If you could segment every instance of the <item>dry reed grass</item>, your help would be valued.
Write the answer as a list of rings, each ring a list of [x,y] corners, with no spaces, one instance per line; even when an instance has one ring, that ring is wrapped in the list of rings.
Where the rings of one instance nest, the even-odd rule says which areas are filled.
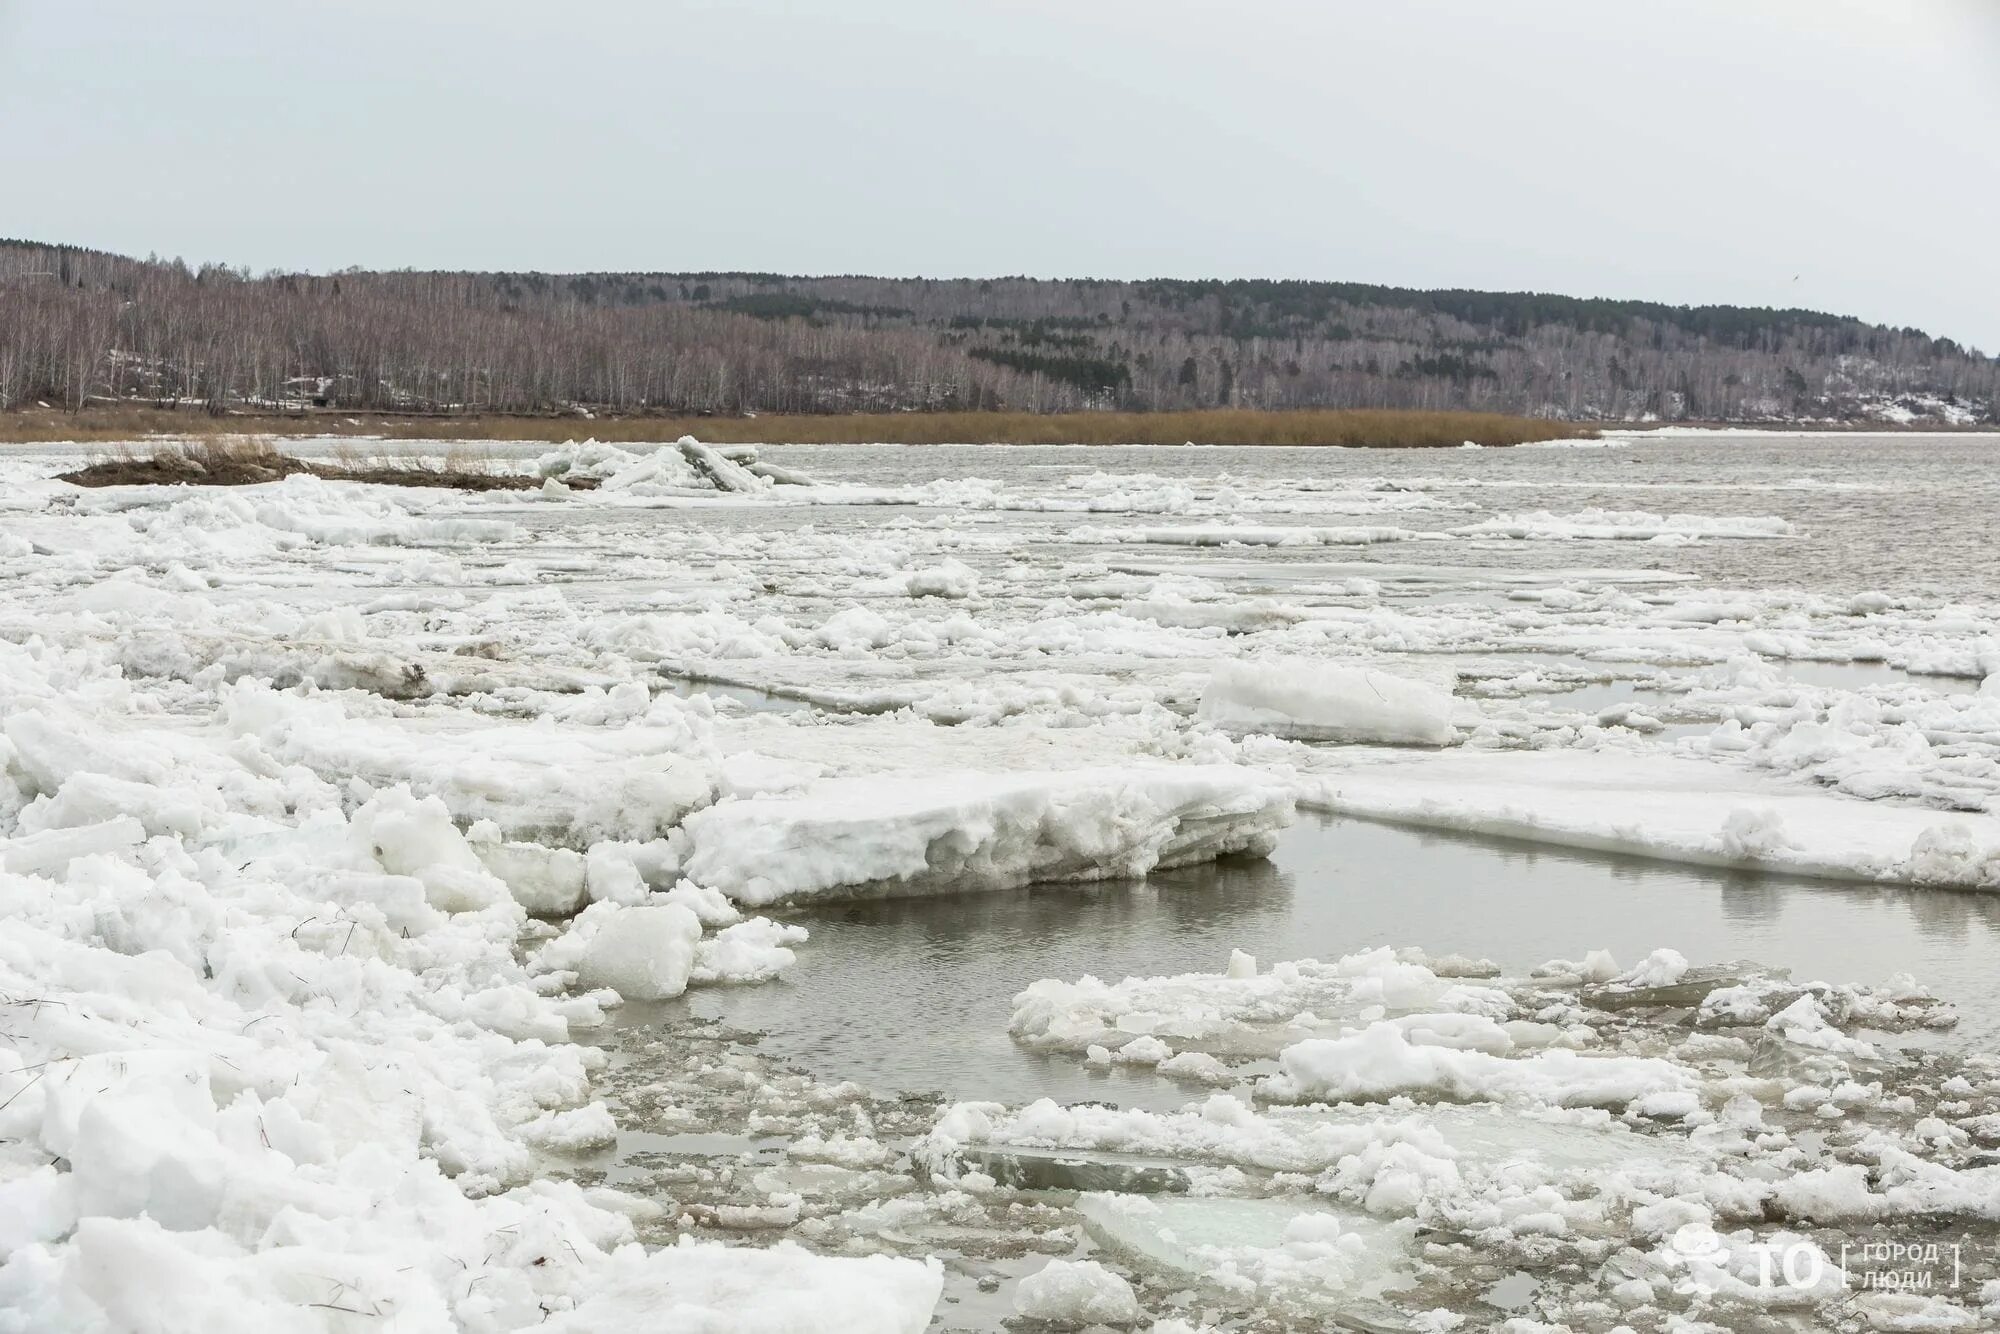
[[[427,440],[564,440],[589,436],[612,442],[668,440],[688,434],[712,443],[1091,444],[1340,446],[1400,448],[1453,447],[1469,441],[1490,447],[1597,434],[1593,426],[1495,414],[1388,410],[1323,410],[1263,411],[1240,409],[1155,413],[917,413],[732,417],[612,417],[428,416],[327,412],[281,416],[212,416],[197,412],[122,405],[89,408],[80,413],[36,410],[0,415],[0,442],[140,440],[155,437],[274,436],[365,436]]]

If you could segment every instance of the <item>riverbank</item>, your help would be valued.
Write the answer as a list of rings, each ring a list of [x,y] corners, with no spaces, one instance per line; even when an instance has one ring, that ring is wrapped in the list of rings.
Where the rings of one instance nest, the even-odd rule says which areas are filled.
[[[106,404],[74,412],[36,408],[0,415],[0,442],[113,441],[226,435],[388,437],[402,439],[563,441],[587,437],[610,442],[674,440],[686,434],[717,444],[1079,444],[1331,446],[1389,448],[1450,448],[1472,443],[1495,448],[1541,440],[1595,437],[1599,430],[1590,425],[1485,413],[1379,410],[1310,410],[1271,412],[1237,409],[1189,412],[1040,414],[979,412],[717,417],[625,416],[621,417],[392,414],[318,410],[289,413],[211,415],[200,410]]]

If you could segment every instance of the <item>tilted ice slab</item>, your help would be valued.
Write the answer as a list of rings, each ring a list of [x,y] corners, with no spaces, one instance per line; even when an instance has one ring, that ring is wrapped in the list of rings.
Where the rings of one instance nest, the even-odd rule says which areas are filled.
[[[1805,875],[1876,882],[2000,890],[2000,818],[1865,801],[1707,761],[1609,748],[1592,751],[1467,751],[1367,765],[1311,783],[1301,802],[1347,814],[1704,865],[1757,867]]]
[[[1288,739],[1444,746],[1452,740],[1451,691],[1428,682],[1368,669],[1299,660],[1225,662],[1217,666],[1201,696],[1200,717],[1235,733],[1261,732]]]
[[[682,437],[678,441],[631,449],[594,441],[572,442],[535,460],[535,473],[559,481],[588,480],[597,482],[601,492],[643,496],[724,493],[755,494],[768,489],[776,479],[752,471],[722,450],[698,442],[692,437]]]
[[[1210,765],[1042,772],[867,775],[814,781],[795,794],[725,801],[688,816],[682,826],[691,840],[685,874],[749,904],[835,895],[920,894],[1013,887],[1037,881],[1078,881],[1128,877],[1239,853],[1264,855],[1293,815],[1288,791],[1252,769]]]
[[[1404,1327],[1391,1311],[1373,1304],[1379,1294],[1409,1284],[1413,1267],[1408,1250],[1416,1231],[1413,1223],[1383,1221],[1359,1212],[1288,1199],[1198,1198],[1096,1193],[1080,1196],[1075,1206],[1092,1234],[1107,1245],[1156,1266],[1246,1295],[1259,1292],[1278,1298],[1336,1308],[1360,1301],[1371,1315],[1394,1328]]]

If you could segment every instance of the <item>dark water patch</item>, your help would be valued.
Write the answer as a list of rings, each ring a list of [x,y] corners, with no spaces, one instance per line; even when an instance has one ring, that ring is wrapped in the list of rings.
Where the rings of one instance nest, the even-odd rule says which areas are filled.
[[[1743,958],[1790,969],[1795,979],[1870,984],[1905,971],[1958,1007],[1964,1021],[1954,1034],[1893,1039],[1989,1047],[2000,1032],[2000,972],[1990,965],[2000,938],[2000,896],[1844,886],[1333,818],[1305,820],[1286,834],[1271,860],[1236,859],[1113,885],[1035,887],[1014,892],[838,905],[801,917],[814,937],[783,981],[761,987],[700,991],[676,1004],[699,1016],[762,1032],[767,1054],[826,1080],[854,1079],[879,1090],[1022,1102],[1039,1097],[1173,1107],[1203,1092],[1142,1069],[1088,1069],[1073,1055],[1039,1053],[1017,1046],[1006,1033],[1013,995],[1036,980],[1221,971],[1234,947],[1271,960],[1335,956],[1385,944],[1488,957],[1510,972],[1603,947],[1629,966],[1656,947],[1671,946],[1697,962]]]

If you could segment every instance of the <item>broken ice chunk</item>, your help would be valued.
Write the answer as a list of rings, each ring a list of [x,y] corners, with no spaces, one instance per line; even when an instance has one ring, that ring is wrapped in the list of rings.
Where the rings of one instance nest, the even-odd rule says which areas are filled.
[[[0,839],[0,870],[16,874],[45,874],[59,871],[72,860],[134,847],[145,840],[145,830],[139,820],[129,816],[119,816],[100,823],[67,828],[54,828],[20,838]]]
[[[1017,1287],[1014,1306],[1018,1316],[1066,1326],[1097,1324],[1132,1325],[1144,1318],[1130,1283],[1094,1260],[1068,1261],[1051,1259],[1041,1270],[1022,1279]]]
[[[693,913],[676,904],[629,907],[600,903],[591,910],[598,917],[579,966],[580,982],[587,987],[607,987],[629,1000],[655,1000],[681,995],[689,981],[701,932],[700,923]]]
[[[751,475],[763,478],[777,485],[806,486],[819,486],[818,479],[792,469],[753,458],[742,465]]]
[[[546,847],[538,843],[501,841],[494,827],[495,838],[468,840],[474,853],[487,870],[504,882],[512,895],[530,914],[542,917],[560,917],[575,913],[586,902],[584,857],[570,849]]]
[[[756,493],[772,483],[755,475],[744,466],[728,458],[718,449],[701,443],[691,436],[683,436],[675,444],[689,465],[719,491],[743,493]]]
[[[1260,661],[1219,664],[1202,695],[1199,717],[1233,732],[1258,732],[1298,740],[1444,746],[1452,742],[1452,695],[1440,686],[1377,670],[1336,666],[1314,661]]]
[[[416,798],[407,786],[398,785],[376,794],[351,816],[352,831],[385,871],[421,881],[430,904],[446,914],[474,911],[513,901],[507,886],[487,869],[453,821],[444,803],[435,796]]]
[[[1384,1222],[1357,1211],[1324,1207],[1295,1200],[1148,1196],[1100,1193],[1080,1196],[1076,1205],[1092,1235],[1104,1245],[1185,1276],[1212,1282],[1241,1294],[1266,1292],[1387,1321],[1387,1328],[1408,1328],[1378,1297],[1412,1282],[1408,1248],[1417,1226],[1409,1221]]]
[[[978,1169],[1001,1185],[1027,1190],[1111,1191],[1145,1195],[1186,1193],[1189,1188],[1189,1177],[1183,1166],[1167,1158],[1086,1150],[1058,1151],[1016,1147],[979,1147],[962,1148],[956,1156],[962,1165]]]
[[[1656,1092],[1695,1088],[1692,1072],[1667,1060],[1640,1057],[1587,1056],[1561,1048],[1518,1057],[1413,1043],[1399,1023],[1383,1021],[1341,1038],[1308,1040],[1284,1049],[1279,1058],[1281,1071],[1262,1086],[1274,1098],[1344,1101],[1384,1098],[1404,1094],[1426,1094],[1447,1099],[1515,1101],[1567,1107],[1619,1105]]]
[[[696,983],[753,983],[771,980],[797,960],[790,945],[803,943],[809,938],[806,928],[758,917],[732,925],[697,944],[694,967],[689,980]]]
[[[1702,1006],[1711,993],[1745,986],[1762,980],[1786,977],[1786,970],[1769,968],[1745,960],[1714,965],[1692,966],[1673,950],[1658,950],[1640,967],[1600,985],[1585,987],[1579,994],[1584,1003],[1597,1009],[1615,1011],[1645,1008],[1692,1008]]]
[[[1178,1050],[1193,1046],[1212,1054],[1268,1056],[1343,1019],[1359,1019],[1368,1014],[1465,1012],[1492,1019],[1508,1015],[1512,1002],[1499,990],[1447,982],[1426,967],[1383,947],[1324,963],[1314,960],[1279,962],[1261,974],[1247,955],[1233,955],[1228,973],[1126,979],[1114,985],[1089,976],[1072,983],[1040,979],[1014,998],[1010,1031],[1018,1040],[1040,1047],[1082,1052],[1092,1045],[1114,1046],[1136,1035],[1154,1035]]]
[[[720,802],[685,819],[692,847],[684,868],[690,877],[752,905],[830,895],[923,894],[1013,887],[1037,881],[1076,881],[1135,876],[1237,853],[1264,855],[1293,815],[1289,792],[1255,771],[1224,764],[1049,772],[868,775],[810,782],[797,794]]]

